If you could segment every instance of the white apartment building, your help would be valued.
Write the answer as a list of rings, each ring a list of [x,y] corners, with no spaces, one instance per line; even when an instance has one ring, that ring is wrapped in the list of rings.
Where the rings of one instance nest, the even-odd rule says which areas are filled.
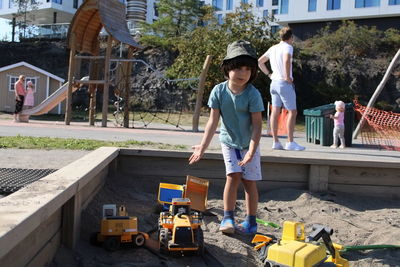
[[[63,36],[67,34],[68,27],[76,11],[85,0],[30,0],[37,3],[37,7],[33,10],[28,6],[29,15],[27,17],[27,23],[38,26],[40,34],[52,36],[57,35]],[[128,27],[133,34],[136,30],[138,20],[139,21],[146,21],[150,24],[156,17],[156,11],[154,5],[155,0],[117,0],[124,3],[127,5],[127,13]],[[14,14],[18,12],[18,6],[11,0],[0,0],[0,18],[11,20],[13,19]]]
[[[281,0],[206,0],[203,2],[207,5],[210,5],[214,7],[216,11],[216,15],[219,23],[222,24],[225,16],[229,13],[235,12],[236,9],[240,7],[241,3],[251,4],[253,8],[252,12],[253,12],[255,16],[262,17],[266,17],[269,15],[275,15],[279,13],[279,9]]]
[[[32,11],[28,18],[29,22],[33,24],[45,24],[64,23],[68,23],[72,20],[73,16],[77,9],[82,3],[85,0],[37,0],[32,2],[37,2],[37,10]],[[18,6],[11,0],[0,0],[0,18],[12,20],[14,14],[18,12]],[[27,11],[30,12],[29,5]]]
[[[241,3],[247,3],[252,5],[254,15],[259,17],[272,15],[276,18],[279,25],[290,26],[293,30],[294,34],[300,39],[305,39],[315,34],[320,28],[325,26],[329,22],[333,28],[337,27],[343,20],[352,20],[360,25],[377,26],[378,29],[385,30],[392,27],[400,29],[400,0],[205,0],[205,4],[214,6],[216,10],[216,15],[220,23],[223,23],[223,19],[227,13],[234,12],[235,8],[239,7]]]
[[[280,25],[289,25],[295,34],[300,39],[305,39],[315,34],[320,28],[325,26],[329,22],[331,27],[335,28],[339,26],[342,20],[351,20],[355,22],[359,25],[374,26],[381,30],[385,30],[389,28],[395,28],[400,29],[400,0],[280,0],[280,11],[276,16]]]

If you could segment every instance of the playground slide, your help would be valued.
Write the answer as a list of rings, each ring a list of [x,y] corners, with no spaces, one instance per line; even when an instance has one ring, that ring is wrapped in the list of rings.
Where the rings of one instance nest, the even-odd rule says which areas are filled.
[[[67,97],[68,86],[68,82],[64,84],[59,88],[52,94],[38,105],[30,109],[24,110],[21,113],[22,116],[26,116],[27,117],[30,115],[40,115],[48,113],[51,110]],[[78,86],[73,86],[72,88],[72,92],[73,92],[78,89]],[[84,80],[88,80],[88,76],[81,79]]]

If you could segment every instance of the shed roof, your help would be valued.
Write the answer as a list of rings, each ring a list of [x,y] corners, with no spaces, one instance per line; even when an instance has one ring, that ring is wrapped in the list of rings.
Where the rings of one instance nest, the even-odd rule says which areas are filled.
[[[75,14],[68,31],[68,44],[71,48],[73,40],[71,35],[75,33],[75,49],[80,52],[88,53],[93,55],[97,55],[99,51],[99,45],[98,36],[103,26],[109,35],[121,42],[136,48],[141,48],[141,46],[134,41],[127,27],[126,18],[125,5],[117,0],[86,0],[80,7]]]
[[[60,77],[46,71],[40,68],[23,61],[17,63],[5,66],[0,68],[0,72],[6,71],[8,70],[22,66],[24,66],[31,69],[50,77],[60,82],[64,82],[64,79]]]

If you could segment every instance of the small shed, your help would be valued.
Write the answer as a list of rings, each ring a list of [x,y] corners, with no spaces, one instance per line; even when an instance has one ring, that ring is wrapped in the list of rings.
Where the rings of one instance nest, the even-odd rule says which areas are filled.
[[[20,75],[25,75],[26,79],[25,82],[30,81],[35,84],[35,88],[34,101],[35,105],[39,104],[55,91],[64,83],[64,79],[35,66],[23,61],[6,66],[0,68],[0,111],[7,112],[14,112],[15,106],[15,98],[14,85]],[[65,101],[64,101],[48,113],[61,114],[65,109]]]

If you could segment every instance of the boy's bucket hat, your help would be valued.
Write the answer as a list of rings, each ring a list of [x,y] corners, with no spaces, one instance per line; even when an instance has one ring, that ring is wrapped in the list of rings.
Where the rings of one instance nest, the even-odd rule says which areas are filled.
[[[249,56],[255,59],[257,59],[256,51],[254,47],[252,46],[250,42],[241,40],[240,40],[229,44],[227,48],[227,54],[223,61],[227,60],[232,59],[239,56]]]

